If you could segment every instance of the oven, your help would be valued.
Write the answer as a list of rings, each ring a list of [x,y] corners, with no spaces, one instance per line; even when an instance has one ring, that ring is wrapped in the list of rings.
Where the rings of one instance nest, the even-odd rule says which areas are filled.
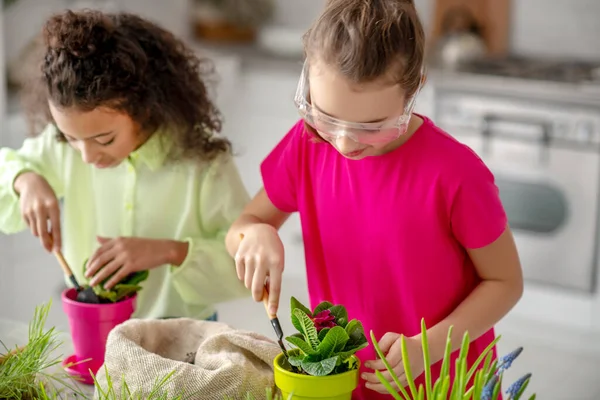
[[[473,149],[493,172],[520,254],[525,280],[529,283],[588,294],[596,292],[596,248],[598,240],[598,209],[600,174],[600,114],[598,110],[528,100],[487,94],[464,93],[454,89],[436,91],[435,121],[440,127]]]

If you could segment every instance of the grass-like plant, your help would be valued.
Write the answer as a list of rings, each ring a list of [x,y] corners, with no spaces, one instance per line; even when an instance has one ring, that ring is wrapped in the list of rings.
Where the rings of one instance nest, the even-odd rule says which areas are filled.
[[[401,337],[402,358],[408,385],[408,392],[403,386],[384,356],[372,331],[370,335],[377,354],[384,363],[395,384],[399,387],[399,391],[395,390],[389,381],[384,378],[381,372],[376,371],[376,375],[394,399],[399,400],[460,400],[497,400],[500,396],[503,373],[511,366],[513,361],[520,355],[522,348],[517,349],[498,360],[493,360],[493,348],[500,339],[500,335],[489,345],[470,368],[467,367],[467,357],[470,341],[468,332],[464,334],[460,351],[455,363],[455,375],[452,381],[450,374],[450,361],[452,350],[451,336],[453,327],[449,328],[440,376],[436,381],[432,382],[430,366],[430,357],[425,320],[421,320],[423,359],[425,367],[424,376],[425,385],[421,385],[417,388],[410,366],[405,339]],[[528,373],[515,382],[506,390],[507,400],[519,400],[526,389],[532,375]],[[536,396],[534,393],[528,400],[535,400]],[[469,385],[472,380],[473,384]]]
[[[73,380],[64,372],[51,372],[51,368],[56,368],[61,362],[60,357],[56,356],[55,352],[61,344],[58,334],[53,327],[45,331],[45,325],[51,305],[51,301],[48,304],[36,307],[33,318],[29,325],[27,344],[22,347],[13,347],[13,344],[3,343],[0,337],[0,354],[4,354],[0,358],[0,399],[37,399],[42,397],[47,390],[54,393],[55,398],[60,392],[57,387],[65,388],[77,394],[77,390],[72,387]]]
[[[123,380],[120,389],[115,388],[109,373],[105,365],[106,381],[107,383],[105,388],[100,386],[95,376],[93,376],[96,395],[96,400],[193,400],[201,397],[201,393],[188,396],[182,394],[178,395],[168,394],[165,388],[172,378],[175,371],[155,380],[153,385],[150,391],[147,395],[143,395],[128,386]],[[57,400],[62,399],[54,390],[45,390],[43,386],[35,399],[44,400]],[[284,400],[280,394],[276,393],[270,388],[266,388],[264,400],[279,400]],[[258,399],[250,393],[246,393],[237,397],[225,397],[224,400],[262,400],[264,399]],[[292,400],[291,394],[286,400]]]

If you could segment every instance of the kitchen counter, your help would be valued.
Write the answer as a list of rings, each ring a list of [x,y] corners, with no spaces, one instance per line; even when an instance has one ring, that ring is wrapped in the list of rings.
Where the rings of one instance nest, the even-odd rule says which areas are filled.
[[[539,80],[510,78],[488,75],[450,71],[433,68],[429,70],[429,78],[433,83],[436,90],[450,90],[477,93],[492,94],[498,96],[520,97],[533,100],[547,101],[551,100],[555,101],[559,100],[562,104],[596,108],[600,108],[600,83],[571,84]]]

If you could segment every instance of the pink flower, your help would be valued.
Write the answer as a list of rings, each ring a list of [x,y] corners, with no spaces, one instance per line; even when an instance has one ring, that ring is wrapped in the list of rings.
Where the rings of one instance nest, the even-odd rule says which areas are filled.
[[[331,314],[330,310],[324,310],[312,318],[311,318],[317,330],[320,331],[325,328],[332,328],[336,326],[335,320],[335,316]]]

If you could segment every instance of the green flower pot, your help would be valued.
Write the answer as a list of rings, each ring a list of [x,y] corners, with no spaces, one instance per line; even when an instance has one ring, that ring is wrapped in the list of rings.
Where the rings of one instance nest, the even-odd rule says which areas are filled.
[[[356,356],[352,356],[356,363],[357,368],[353,370],[338,374],[323,376],[313,376],[295,373],[290,371],[283,366],[287,363],[282,352],[274,359],[274,372],[275,384],[281,391],[284,399],[288,399],[290,393],[294,400],[320,399],[325,400],[351,400],[353,391],[357,388],[358,384],[360,362]],[[294,350],[289,353],[293,354]]]

